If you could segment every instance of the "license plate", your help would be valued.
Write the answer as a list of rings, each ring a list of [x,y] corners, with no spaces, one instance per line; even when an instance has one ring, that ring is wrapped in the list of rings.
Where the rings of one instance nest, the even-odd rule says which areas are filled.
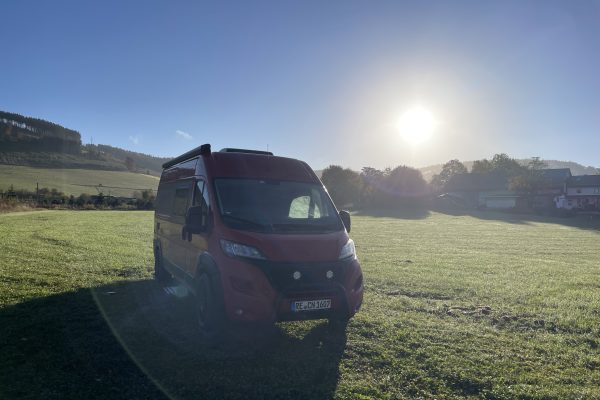
[[[331,307],[331,299],[322,299],[318,300],[314,300],[296,301],[292,302],[291,308],[293,312],[308,311],[330,309]]]

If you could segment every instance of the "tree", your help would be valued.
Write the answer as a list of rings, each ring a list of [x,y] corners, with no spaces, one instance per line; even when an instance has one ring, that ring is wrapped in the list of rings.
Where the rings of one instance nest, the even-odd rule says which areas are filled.
[[[360,174],[361,182],[361,189],[360,204],[364,206],[372,206],[374,203],[379,189],[378,189],[386,173],[389,174],[390,169],[388,168],[384,171],[379,170],[375,168],[369,167],[363,167]]]
[[[125,165],[128,170],[133,172],[134,170],[135,172],[135,162],[132,157],[127,156],[125,159]]]
[[[387,188],[390,189],[392,194],[398,197],[411,197],[420,196],[426,193],[427,184],[422,175],[421,171],[407,166],[400,166],[393,169],[385,179]]]
[[[540,170],[547,168],[547,164],[538,157],[532,157],[532,159],[528,164],[528,168],[535,171]]]
[[[340,166],[335,165],[331,165],[324,169],[321,178],[322,181],[332,198],[335,204],[340,207],[356,206],[359,202],[361,191],[361,180],[359,174],[349,169],[345,169]]]
[[[511,158],[505,153],[500,153],[502,154],[497,154],[492,158],[491,163],[493,168],[493,172],[498,173],[507,177],[512,177],[520,175],[526,170],[526,167],[521,166],[515,159]]]
[[[509,183],[509,190],[524,194],[529,194],[535,191],[537,186],[535,181],[530,178],[530,176],[523,174],[510,178]]]
[[[493,173],[508,178],[514,177],[522,174],[527,168],[521,165],[514,159],[503,153],[495,154],[491,160],[484,159],[475,161],[472,168],[471,172],[483,174]]]
[[[473,173],[488,173],[492,171],[493,170],[493,166],[491,162],[490,161],[486,159],[481,159],[483,160],[478,160],[474,161],[471,171]]]
[[[440,189],[444,189],[451,178],[457,175],[464,174],[468,172],[467,168],[457,159],[453,159],[444,164],[440,173],[433,176],[432,179],[432,183],[436,188]]]
[[[511,177],[509,183],[509,189],[515,191],[532,196],[534,195],[543,183],[543,176],[542,171],[547,165],[537,157],[533,157],[531,161],[528,163],[528,167],[521,167],[521,170],[519,174]]]
[[[91,199],[91,197],[87,194],[82,194],[75,200],[75,204],[80,207],[82,207],[85,205],[90,203]]]

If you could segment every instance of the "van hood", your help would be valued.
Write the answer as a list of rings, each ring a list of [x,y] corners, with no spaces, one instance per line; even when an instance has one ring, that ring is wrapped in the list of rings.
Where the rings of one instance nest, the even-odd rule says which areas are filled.
[[[338,260],[341,249],[347,242],[349,238],[345,230],[335,232],[319,234],[269,234],[245,231],[229,230],[228,235],[221,238],[223,239],[256,247],[268,260],[279,262],[329,262]]]

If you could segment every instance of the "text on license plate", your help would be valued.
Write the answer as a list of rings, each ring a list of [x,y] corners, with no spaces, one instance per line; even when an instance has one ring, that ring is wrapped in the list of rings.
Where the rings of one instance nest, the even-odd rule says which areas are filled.
[[[299,311],[309,311],[316,310],[331,309],[331,299],[319,299],[321,300],[316,300],[294,301],[291,306],[292,311],[298,312]]]

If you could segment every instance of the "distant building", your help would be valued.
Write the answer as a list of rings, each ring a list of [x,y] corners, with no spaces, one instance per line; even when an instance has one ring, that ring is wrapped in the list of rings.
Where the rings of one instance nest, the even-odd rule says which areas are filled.
[[[573,176],[567,179],[564,194],[555,199],[557,208],[561,208],[570,210],[585,211],[600,211],[600,175],[581,175],[579,176]]]
[[[541,179],[534,193],[527,194],[509,190],[509,179],[503,175],[495,174],[468,173],[455,175],[448,182],[446,186],[446,192],[437,198],[438,205],[448,207],[474,208],[504,210],[511,209],[533,209],[538,212],[551,213],[557,209],[564,210],[600,212],[600,175],[587,175],[573,176],[569,168],[540,170]]]
[[[573,176],[569,168],[560,168],[558,169],[547,169],[541,170],[542,177],[540,185],[537,190],[533,200],[533,208],[539,210],[556,209],[556,204],[555,200],[557,196],[564,194],[566,190],[566,181]]]
[[[505,176],[497,174],[466,173],[453,176],[446,186],[447,192],[445,196],[445,202],[452,200],[455,204],[461,202],[465,207],[476,208],[499,209],[510,209],[521,206],[523,200],[521,195],[514,191],[508,189],[509,184],[508,180]]]

